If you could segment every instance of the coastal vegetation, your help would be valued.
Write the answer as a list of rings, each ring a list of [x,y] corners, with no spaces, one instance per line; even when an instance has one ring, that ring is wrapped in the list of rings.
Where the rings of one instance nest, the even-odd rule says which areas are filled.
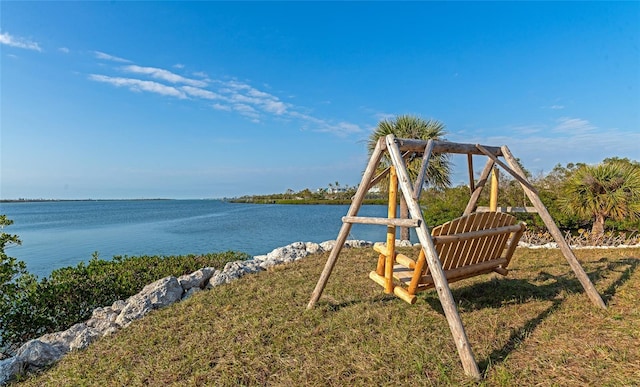
[[[48,277],[40,279],[27,272],[24,263],[6,255],[5,248],[12,244],[20,244],[18,236],[2,232],[0,239],[0,359],[10,354],[27,340],[49,333],[64,330],[76,323],[88,319],[95,308],[111,304],[117,300],[123,300],[139,292],[145,285],[167,276],[178,276],[190,273],[204,267],[222,268],[228,262],[249,259],[246,253],[228,252],[201,255],[167,256],[117,256],[109,260],[102,260],[96,252],[87,264],[81,263],[74,267],[67,267],[54,270]],[[0,225],[7,226],[13,222],[1,214]]]
[[[531,172],[525,171],[551,215],[560,229],[582,235],[584,229],[591,229],[592,244],[597,244],[606,232],[621,232],[630,235],[640,232],[640,163],[634,160],[615,158],[609,158],[594,166],[579,163],[557,164],[547,175],[531,176]],[[469,187],[465,185],[446,187],[432,185],[424,189],[419,199],[425,221],[432,227],[454,219],[462,214],[469,199]],[[355,193],[356,187],[349,187],[344,191],[332,193],[330,189],[313,192],[309,189],[296,192],[290,190],[283,194],[248,196],[232,199],[233,202],[254,203],[299,204],[351,204],[351,198]],[[507,176],[501,176],[499,181],[500,205],[507,207],[526,207],[531,205],[518,182],[514,179]],[[516,213],[515,216],[526,222],[530,231],[543,232],[545,227],[539,215],[530,213]],[[366,195],[364,204],[387,204],[386,186],[381,186]],[[489,192],[485,189],[479,200],[479,205],[486,207],[489,203]]]
[[[324,293],[314,309],[304,309],[329,253],[312,255],[294,264],[273,267],[268,271],[248,276],[149,314],[115,335],[104,337],[82,351],[72,352],[51,368],[19,383],[26,386],[57,385],[272,385],[276,386],[305,385],[478,385],[465,377],[435,290],[419,293],[417,304],[411,306],[391,295],[385,295],[367,276],[375,266],[378,254],[369,248],[344,250]],[[484,379],[479,385],[494,386],[531,385],[636,385],[640,372],[640,311],[637,307],[637,295],[640,290],[640,249],[577,250],[576,254],[608,306],[607,310],[595,309],[558,250],[518,248],[513,259],[509,276],[484,275],[454,283],[451,288]],[[418,254],[414,248],[401,250],[408,255]]]
[[[351,203],[351,199],[356,191],[357,187],[352,187],[348,185],[340,187],[340,182],[330,183],[327,188],[319,188],[314,191],[307,188],[297,192],[289,189],[285,192],[280,194],[254,195],[247,195],[226,200],[232,203],[274,204],[298,204],[313,205],[322,204],[343,205]],[[386,204],[387,200],[385,195],[377,191],[368,193],[365,199],[365,204]]]

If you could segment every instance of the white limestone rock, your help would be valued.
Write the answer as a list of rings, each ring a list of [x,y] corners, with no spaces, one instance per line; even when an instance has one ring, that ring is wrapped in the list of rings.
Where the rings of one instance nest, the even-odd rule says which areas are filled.
[[[212,276],[216,269],[212,267],[206,267],[189,274],[178,277],[178,281],[184,290],[187,291],[195,287],[200,288],[204,288],[204,287]]]
[[[311,242],[307,242],[305,248],[306,251],[308,255],[317,253],[322,252],[324,251],[318,243]]]
[[[23,370],[29,371],[40,369],[56,362],[65,354],[58,346],[43,342],[38,339],[28,341],[17,350],[16,358],[24,364]]]
[[[185,292],[182,298],[182,300],[185,300],[189,298],[195,294],[204,290],[199,287],[193,287],[191,288]]]
[[[158,309],[169,305],[181,299],[183,293],[183,289],[178,281],[176,277],[168,276],[144,287],[141,292],[127,299],[126,305],[121,311],[115,321],[119,326],[124,327],[131,323],[134,320],[141,318],[153,309]]]
[[[320,243],[320,247],[321,247],[323,251],[328,252],[326,251],[331,251],[335,246],[336,242],[335,240],[329,240]]]
[[[26,365],[23,360],[17,357],[11,357],[0,361],[0,385],[3,385],[9,382],[17,376],[22,374]]]

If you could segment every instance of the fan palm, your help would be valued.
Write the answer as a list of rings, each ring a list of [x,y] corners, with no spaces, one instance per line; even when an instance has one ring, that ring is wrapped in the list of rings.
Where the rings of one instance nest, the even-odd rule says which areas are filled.
[[[445,126],[442,122],[431,119],[427,120],[411,115],[402,115],[390,120],[386,119],[379,122],[377,126],[369,137],[368,146],[369,155],[372,153],[379,138],[392,134],[399,138],[405,138],[425,140],[433,139],[436,140],[442,140],[445,133]],[[446,187],[450,185],[450,165],[448,156],[445,154],[433,154],[430,159],[425,178],[425,184],[440,188]],[[408,161],[406,166],[410,177],[415,180],[419,172],[421,165],[422,158],[416,158]],[[408,206],[403,196],[400,197],[400,215],[403,219],[408,217]],[[383,170],[392,163],[386,155],[381,161],[379,168]],[[401,228],[401,240],[409,240],[409,228]]]
[[[584,165],[575,171],[566,182],[563,188],[564,197],[561,202],[562,207],[569,213],[582,217],[593,219],[591,235],[595,243],[603,237],[605,222],[608,218],[615,220],[629,220],[634,221],[640,219],[640,167],[629,163],[617,162],[606,162],[601,164],[593,166]]]

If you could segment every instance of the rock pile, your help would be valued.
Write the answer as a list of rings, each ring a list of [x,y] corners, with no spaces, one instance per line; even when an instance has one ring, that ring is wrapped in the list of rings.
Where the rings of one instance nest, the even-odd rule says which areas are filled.
[[[155,309],[159,309],[191,296],[195,293],[233,281],[247,274],[253,274],[273,266],[294,262],[315,253],[330,251],[335,245],[336,241],[326,241],[319,244],[311,242],[297,242],[275,249],[267,255],[254,256],[251,260],[228,262],[221,271],[210,266],[179,277],[166,277],[144,287],[142,291],[130,297],[126,301],[118,300],[110,306],[96,308],[89,320],[74,325],[65,331],[46,334],[36,339],[31,340],[21,346],[14,356],[0,361],[0,386],[19,375],[38,370],[53,364],[70,351],[83,349],[99,338],[116,332]],[[372,247],[372,242],[357,240],[350,240],[345,243],[345,247]]]

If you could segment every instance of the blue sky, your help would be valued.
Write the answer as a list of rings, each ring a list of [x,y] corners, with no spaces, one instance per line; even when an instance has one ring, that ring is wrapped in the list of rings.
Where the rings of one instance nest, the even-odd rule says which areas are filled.
[[[214,198],[318,188],[333,183],[356,185],[367,162],[366,139],[380,120],[406,113],[445,122],[449,141],[508,146],[532,174],[546,173],[559,163],[575,162],[596,163],[611,155],[640,160],[640,2],[387,3],[383,2],[280,3],[262,2],[0,2],[1,179],[0,198]],[[454,183],[464,183],[466,161],[455,159]]]

